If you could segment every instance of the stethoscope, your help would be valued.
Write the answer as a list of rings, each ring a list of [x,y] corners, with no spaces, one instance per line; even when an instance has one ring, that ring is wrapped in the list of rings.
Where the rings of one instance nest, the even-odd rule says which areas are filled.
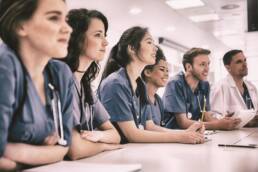
[[[80,92],[78,86],[77,87],[76,82],[74,79],[75,82],[75,86],[77,93],[79,97],[80,105],[80,123],[78,127],[79,127],[78,129],[80,132],[84,130],[82,126],[83,118],[84,116],[87,128],[88,131],[93,131],[93,106],[88,103],[86,103],[83,101],[83,97],[84,93],[83,88],[81,85],[80,89],[81,87]],[[90,115],[89,119],[87,119],[87,115],[85,114],[89,114]]]
[[[60,97],[58,92],[50,82],[48,85],[52,93],[51,102],[51,107],[54,120],[55,129],[58,134],[59,137],[58,144],[63,146],[67,145],[67,141],[64,138],[63,122],[62,118],[61,105]]]

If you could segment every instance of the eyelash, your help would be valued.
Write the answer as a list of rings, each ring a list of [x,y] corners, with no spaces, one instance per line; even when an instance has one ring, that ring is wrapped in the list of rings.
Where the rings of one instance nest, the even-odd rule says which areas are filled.
[[[59,21],[60,17],[58,16],[52,16],[48,18],[50,19],[48,20],[55,21]]]

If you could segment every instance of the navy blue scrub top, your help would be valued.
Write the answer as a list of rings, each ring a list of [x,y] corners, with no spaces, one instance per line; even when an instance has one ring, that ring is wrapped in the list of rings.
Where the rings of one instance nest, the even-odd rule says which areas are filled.
[[[29,75],[26,74],[27,88],[27,94],[24,100],[24,105],[21,112],[18,114],[14,114],[21,103],[24,92],[24,73],[21,65],[15,53],[4,44],[0,45],[0,114],[0,157],[3,155],[7,142],[17,142],[37,145],[41,145],[46,137],[52,134],[55,130],[50,100],[51,98],[52,92],[48,86],[50,78],[46,68],[44,71],[45,85],[46,101],[46,105],[43,104]],[[68,66],[62,62],[54,60],[51,60],[47,65],[49,70],[52,74],[51,77],[53,81],[52,85],[58,90],[61,102],[61,108],[63,121],[64,137],[67,141],[69,146],[71,142],[71,133],[73,121],[71,101],[73,96],[71,90],[73,83],[72,74]]]
[[[157,125],[162,126],[164,126],[163,120],[164,116],[164,106],[162,101],[159,95],[155,94],[155,101],[154,103],[150,102],[148,105],[147,103],[146,112],[143,113],[146,114],[150,114],[154,123]]]
[[[165,89],[164,96],[163,94],[164,112],[165,110],[164,119],[167,128],[179,128],[175,118],[175,113],[186,113],[188,118],[192,120],[199,120],[201,117],[201,111],[203,110],[204,102],[204,95],[206,99],[206,105],[205,110],[208,111],[210,110],[209,95],[210,90],[209,83],[206,81],[199,81],[199,83],[195,91],[193,92],[190,87],[187,83],[185,79],[185,76],[183,72],[180,72],[180,73],[173,77],[168,83]]]
[[[84,103],[85,98],[84,89],[82,89],[80,83],[76,80],[75,76],[73,77],[75,83],[73,88],[74,93],[73,108],[73,113],[75,118],[74,121],[74,126],[75,126],[81,130],[92,130],[96,128],[98,128],[104,123],[109,120],[110,117],[108,113],[100,101],[94,93],[92,93],[94,101],[93,105],[91,105],[92,110],[90,110],[86,103]]]
[[[140,108],[140,102],[139,98],[137,94],[133,93],[131,88],[129,79],[126,72],[125,68],[122,68],[117,71],[111,74],[105,79],[102,82],[99,88],[98,92],[100,100],[112,118],[110,119],[118,130],[120,134],[122,139],[121,143],[125,143],[126,141],[120,130],[116,124],[116,122],[129,121],[134,121],[137,127],[139,127],[138,123],[144,126],[145,126],[146,121],[151,119],[151,115],[147,116],[141,113],[145,111],[145,110]],[[146,96],[146,89],[145,87],[143,91]],[[137,87],[136,91],[139,87],[140,83],[139,83],[138,82]],[[144,83],[141,83],[142,84],[144,85]],[[137,117],[137,119],[134,118]]]

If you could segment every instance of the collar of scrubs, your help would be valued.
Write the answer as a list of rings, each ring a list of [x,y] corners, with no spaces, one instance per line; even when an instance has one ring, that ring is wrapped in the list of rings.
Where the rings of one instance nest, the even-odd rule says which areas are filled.
[[[253,88],[249,86],[248,82],[244,80],[243,85],[244,89],[244,93],[243,95],[239,94],[242,96],[243,100],[246,105],[248,109],[250,109],[254,108],[254,107],[251,96],[250,95],[249,90],[252,90]],[[226,78],[226,79],[231,87],[233,87],[238,90],[238,89],[235,82],[233,78],[229,73]]]

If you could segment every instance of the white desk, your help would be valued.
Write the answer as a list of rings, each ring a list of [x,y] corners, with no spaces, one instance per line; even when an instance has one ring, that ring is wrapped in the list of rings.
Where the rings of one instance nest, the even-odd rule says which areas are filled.
[[[215,134],[208,136],[213,140],[200,145],[174,144],[127,144],[124,149],[109,152],[105,152],[90,158],[80,160],[80,162],[99,163],[120,163],[124,164],[131,163],[142,163],[142,171],[147,172],[190,172],[188,171],[195,172],[258,172],[258,148],[253,149],[247,148],[218,147],[218,143],[227,144],[232,144],[238,142],[237,144],[258,144],[258,128],[252,128],[246,129],[247,128],[234,131],[219,131]]]
[[[247,148],[217,147],[218,144],[258,144],[258,129],[251,128],[247,129],[243,129],[234,131],[219,131],[215,134],[208,136],[213,140],[200,145],[176,144],[127,144],[124,149],[106,152],[104,152],[95,156],[74,162],[74,166],[76,166],[73,171],[82,171],[81,167],[76,163],[100,164],[103,168],[103,164],[133,164],[138,163],[142,164],[142,171],[147,172],[214,172],[258,172],[258,148],[253,149]],[[55,165],[53,165],[46,171],[56,170]],[[85,167],[85,171],[88,171]],[[69,171],[67,167],[67,171]]]

